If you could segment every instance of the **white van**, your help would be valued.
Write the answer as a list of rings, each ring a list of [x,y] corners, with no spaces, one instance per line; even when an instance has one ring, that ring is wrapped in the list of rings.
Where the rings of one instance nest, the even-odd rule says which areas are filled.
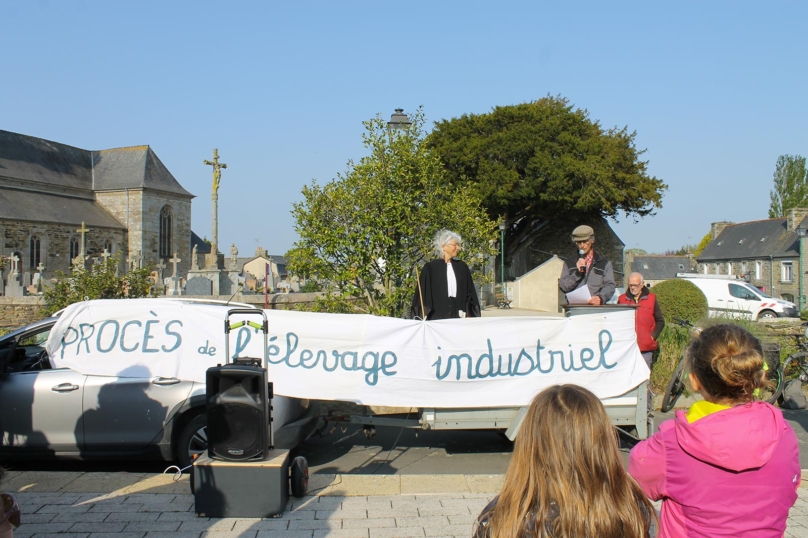
[[[734,279],[719,275],[697,275],[685,273],[678,273],[676,277],[688,280],[697,286],[707,298],[710,317],[723,317],[744,318],[756,320],[780,317],[799,317],[798,307],[793,303],[780,299],[771,298],[759,289],[740,279]]]

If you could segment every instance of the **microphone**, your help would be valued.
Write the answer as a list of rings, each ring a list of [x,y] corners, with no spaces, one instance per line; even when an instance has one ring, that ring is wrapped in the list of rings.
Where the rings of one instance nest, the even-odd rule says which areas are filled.
[[[585,252],[583,249],[579,249],[578,253],[579,255],[579,261],[585,259]],[[581,272],[585,272],[586,267],[585,266],[581,269],[580,270]]]

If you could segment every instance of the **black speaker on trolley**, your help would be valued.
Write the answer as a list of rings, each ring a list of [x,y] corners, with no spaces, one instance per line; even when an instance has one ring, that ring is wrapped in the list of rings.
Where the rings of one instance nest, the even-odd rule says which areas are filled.
[[[241,364],[229,364],[208,368],[206,377],[208,453],[211,458],[223,460],[238,461],[264,458],[271,447],[270,426],[271,421],[267,377],[267,370],[258,366]]]

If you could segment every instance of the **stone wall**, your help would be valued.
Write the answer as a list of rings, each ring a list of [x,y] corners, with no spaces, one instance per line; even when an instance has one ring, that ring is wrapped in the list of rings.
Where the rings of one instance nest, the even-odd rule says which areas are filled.
[[[46,316],[41,315],[41,310],[44,305],[44,301],[42,297],[38,296],[32,297],[0,297],[0,330],[13,330],[42,319]]]
[[[166,204],[172,208],[172,237],[173,249],[181,260],[178,266],[178,274],[186,275],[191,266],[190,256],[191,252],[190,240],[191,234],[191,198],[171,195],[155,191],[131,189],[127,191],[113,191],[96,193],[97,201],[119,221],[127,226],[129,232],[128,236],[127,253],[133,255],[140,251],[143,265],[159,261],[159,244],[160,212]],[[165,263],[170,269],[164,272],[164,276],[170,276],[172,271],[171,264]]]
[[[75,232],[80,225],[49,224],[34,222],[12,221],[0,221],[0,253],[6,257],[16,252],[21,259],[21,272],[35,272],[35,267],[31,268],[31,236],[37,236],[40,240],[40,259],[45,268],[44,278],[54,278],[57,271],[68,272],[70,268],[70,241],[75,238],[80,243],[82,234]],[[125,232],[121,229],[87,226],[90,230],[85,236],[85,253],[91,257],[100,257],[107,241],[113,245],[112,254],[116,253],[125,240]],[[9,268],[5,269],[4,276],[8,276]]]

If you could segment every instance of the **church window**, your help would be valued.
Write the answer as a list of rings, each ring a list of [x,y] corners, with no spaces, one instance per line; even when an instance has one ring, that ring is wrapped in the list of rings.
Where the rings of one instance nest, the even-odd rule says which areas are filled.
[[[160,213],[159,251],[159,256],[163,258],[167,258],[172,256],[172,234],[173,214],[170,206],[166,205],[162,209]]]
[[[79,239],[75,237],[70,239],[70,259],[71,261],[79,255],[80,251]]]
[[[104,249],[110,254],[114,254],[113,249],[113,241],[110,239],[106,239],[104,242]]]
[[[30,268],[34,269],[38,267],[41,261],[41,241],[38,235],[32,235],[30,239]]]

